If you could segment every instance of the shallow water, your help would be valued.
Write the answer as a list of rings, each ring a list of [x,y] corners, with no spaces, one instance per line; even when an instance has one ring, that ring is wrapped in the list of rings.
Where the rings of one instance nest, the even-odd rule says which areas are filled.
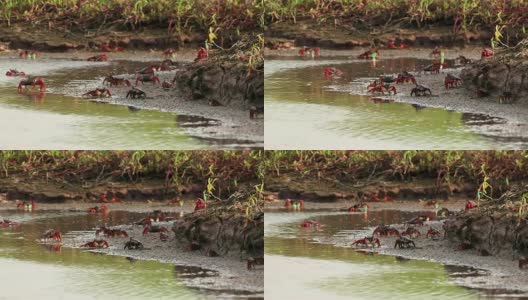
[[[76,213],[41,212],[17,213],[2,211],[2,217],[25,222],[17,229],[0,229],[0,280],[2,284],[0,290],[0,299],[154,299],[180,299],[243,298],[234,291],[214,291],[204,288],[191,288],[182,283],[181,279],[198,278],[206,276],[214,276],[214,272],[198,268],[179,266],[152,261],[131,261],[124,257],[100,255],[84,250],[63,248],[55,249],[37,243],[36,239],[49,228],[54,228],[66,234],[73,231],[86,231],[105,223],[111,226],[130,222],[139,219],[142,214],[112,211],[106,217]]]
[[[386,59],[380,61],[374,66],[369,62],[336,58],[329,60],[306,61],[301,59],[280,59],[267,57],[265,72],[265,103],[266,107],[265,126],[265,143],[267,149],[476,149],[515,148],[526,142],[514,137],[505,139],[481,133],[479,125],[499,121],[476,115],[449,111],[437,108],[423,108],[404,103],[374,103],[366,96],[353,95],[349,92],[338,91],[334,88],[341,85],[352,84],[355,79],[367,77],[376,77],[384,73],[397,73],[403,70],[415,70],[430,63],[425,60],[410,58]],[[324,78],[323,66],[335,66],[343,70],[344,78],[328,80]]]
[[[328,238],[338,236],[346,236],[353,240],[363,236],[355,236],[354,231],[382,223],[388,224],[399,223],[409,219],[417,213],[394,211],[370,211],[368,215],[358,214],[319,212],[300,212],[296,213],[278,212],[265,212],[265,251],[266,255],[265,286],[266,299],[477,299],[499,297],[512,297],[507,291],[470,289],[456,284],[456,278],[478,277],[481,271],[470,268],[449,266],[427,261],[411,260],[389,256],[365,253],[348,248],[338,247],[323,241]],[[301,229],[298,224],[305,219],[313,219],[319,221],[324,225],[320,231]]]
[[[36,61],[17,59],[0,58],[0,125],[3,129],[0,134],[0,149],[143,149],[199,149],[216,148],[220,145],[188,136],[179,125],[178,115],[171,113],[132,109],[122,106],[96,103],[72,97],[55,94],[57,87],[64,87],[73,89],[81,87],[83,91],[91,89],[99,85],[105,75],[111,72],[115,74],[132,73],[147,63],[124,61],[116,61],[105,63],[91,63],[66,59],[40,59]],[[17,93],[16,88],[20,79],[4,76],[4,72],[11,68],[15,68],[37,75],[44,75],[48,92],[44,94],[36,92]]]

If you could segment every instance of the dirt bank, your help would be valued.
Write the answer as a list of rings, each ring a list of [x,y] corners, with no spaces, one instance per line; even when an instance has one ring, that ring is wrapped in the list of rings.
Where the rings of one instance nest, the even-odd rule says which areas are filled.
[[[516,47],[496,52],[493,57],[478,61],[462,70],[461,75],[467,87],[474,90],[478,89],[490,97],[498,98],[505,93],[511,93],[511,100],[505,100],[505,102],[520,102],[525,105],[528,105],[528,89],[525,83],[525,78],[528,71],[528,67],[525,63],[528,52],[528,39],[520,42]]]
[[[366,30],[358,29],[346,21],[332,18],[326,22],[314,19],[303,18],[297,19],[296,23],[282,22],[270,24],[265,32],[266,46],[270,48],[294,45],[298,47],[306,46],[330,49],[350,49],[356,47],[384,47],[391,39],[396,38],[400,41],[413,47],[429,47],[440,46],[444,47],[463,46],[471,44],[479,45],[488,44],[492,36],[490,32],[485,31],[461,33],[457,35],[452,34],[453,26],[439,26],[417,29],[409,28],[389,27],[385,28],[381,26]]]
[[[55,52],[61,52],[77,50],[99,50],[102,45],[109,42],[112,47],[116,46],[123,47],[127,50],[138,50],[159,49],[202,46],[207,37],[206,32],[192,32],[171,36],[167,34],[167,28],[158,28],[154,26],[144,28],[134,31],[125,31],[117,29],[87,30],[83,32],[79,31],[61,30],[54,28],[50,28],[32,27],[27,24],[12,24],[11,27],[2,26],[0,29],[0,41],[9,49],[31,49],[40,51]],[[225,46],[228,46],[237,41],[230,40],[224,40]]]
[[[136,182],[97,180],[78,183],[74,183],[51,181],[35,178],[27,178],[15,176],[0,179],[0,199],[5,205],[14,207],[14,201],[29,201],[33,200],[40,204],[45,204],[57,203],[59,208],[61,203],[72,203],[81,204],[85,202],[88,204],[100,201],[100,197],[104,192],[110,197],[117,197],[122,199],[124,203],[131,202],[151,202],[171,200],[177,196],[183,197],[191,199],[201,196],[206,187],[199,184],[191,184],[167,187],[164,180],[158,179],[143,179]]]
[[[430,199],[437,200],[447,200],[450,198],[474,198],[477,190],[478,186],[471,182],[463,183],[454,183],[450,185],[442,184],[438,184],[436,180],[432,179],[423,179],[406,182],[388,181],[375,179],[352,182],[342,181],[334,179],[320,178],[300,178],[284,174],[280,176],[266,176],[265,184],[268,200],[287,199],[302,199],[306,201],[306,205],[318,205],[325,202],[331,205],[336,202],[341,201],[371,201],[372,196],[377,194],[381,198],[388,196],[395,200],[404,201],[415,201],[419,199],[426,200]]]

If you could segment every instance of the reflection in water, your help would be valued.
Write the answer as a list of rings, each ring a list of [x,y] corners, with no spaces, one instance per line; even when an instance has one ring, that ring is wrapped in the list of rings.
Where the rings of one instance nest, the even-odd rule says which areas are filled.
[[[413,260],[370,253],[324,243],[325,238],[340,236],[352,236],[354,231],[382,224],[401,223],[417,215],[418,213],[385,210],[387,211],[370,211],[367,218],[364,214],[331,213],[327,212],[305,212],[287,213],[265,212],[265,251],[266,255],[265,286],[266,299],[421,299],[476,299],[501,293],[496,291],[470,289],[455,285],[451,280],[457,276],[478,276],[482,271],[464,267],[445,266],[434,262]],[[324,224],[322,231],[304,230],[299,226],[300,222],[307,219],[313,219]],[[420,212],[419,214],[434,216],[433,212]]]
[[[336,58],[330,61],[309,61],[274,59],[266,61],[265,80],[266,119],[265,123],[266,137],[266,147],[273,149],[396,149],[445,149],[446,147],[456,149],[488,149],[492,147],[517,147],[516,141],[506,141],[476,133],[473,127],[481,125],[465,122],[469,118],[475,118],[475,115],[455,112],[432,108],[425,108],[402,103],[381,101],[371,97],[354,95],[339,90],[339,86],[346,86],[347,90],[359,85],[353,81],[358,78],[377,77],[383,73],[397,73],[407,70],[421,69],[428,64],[428,60],[409,58],[385,59],[378,61],[374,69],[371,63]],[[329,80],[325,79],[323,71],[325,66],[336,67],[344,71],[343,78]],[[312,138],[306,139],[308,133]]]
[[[0,299],[124,299],[134,300],[139,299],[202,299],[208,296],[214,298],[217,293],[206,289],[188,288],[179,279],[184,277],[190,279],[206,275],[214,276],[208,271],[197,268],[176,269],[172,264],[165,264],[154,261],[137,261],[133,259],[116,256],[109,256],[79,249],[62,248],[58,246],[37,244],[36,239],[47,229],[54,228],[66,234],[73,231],[84,231],[91,230],[102,224],[114,225],[130,223],[140,218],[143,214],[113,211],[105,216],[63,212],[28,212],[2,211],[0,217],[26,221],[18,228],[11,230],[0,229],[0,280],[2,284],[0,290]],[[227,297],[233,297],[235,292],[221,291]],[[21,283],[28,283],[22,288]]]

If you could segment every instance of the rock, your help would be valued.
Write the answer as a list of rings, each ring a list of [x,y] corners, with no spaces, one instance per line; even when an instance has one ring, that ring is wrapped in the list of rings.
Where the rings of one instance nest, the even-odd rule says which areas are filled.
[[[244,64],[239,63],[237,64],[231,63],[215,64],[206,62],[189,65],[185,71],[176,73],[175,80],[179,89],[184,93],[190,94],[193,99],[217,100],[227,106],[235,106],[245,109],[251,106],[263,106],[264,100],[264,92],[263,65],[258,67],[257,71],[248,72],[248,67]]]

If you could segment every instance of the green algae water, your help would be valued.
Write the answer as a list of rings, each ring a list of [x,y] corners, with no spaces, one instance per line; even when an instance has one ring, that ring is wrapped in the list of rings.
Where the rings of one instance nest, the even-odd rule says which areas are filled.
[[[323,72],[324,66],[334,66],[339,68],[353,80],[366,77],[376,77],[383,73],[397,73],[403,70],[415,70],[430,62],[414,58],[387,59],[379,61],[374,68],[370,62],[361,62],[344,58],[314,60],[267,58],[265,72],[265,145],[267,149],[443,149],[506,149],[524,147],[528,144],[525,140],[513,138],[503,138],[484,132],[480,125],[495,121],[483,116],[450,111],[438,108],[424,108],[405,103],[375,103],[366,96],[354,95],[348,91],[340,91],[337,87],[353,83],[338,79],[330,80],[324,78]]]
[[[73,300],[82,299],[201,299],[233,298],[242,299],[248,298],[234,291],[215,291],[207,288],[208,283],[200,284],[201,278],[214,276],[214,272],[198,268],[180,266],[154,261],[129,260],[125,257],[104,255],[90,252],[86,250],[50,247],[36,242],[42,233],[50,228],[54,228],[66,234],[70,231],[88,231],[103,223],[114,224],[125,224],[140,218],[142,214],[113,211],[106,217],[75,213],[61,212],[36,212],[26,213],[1,211],[2,218],[7,218],[24,222],[18,229],[0,229],[0,299],[4,300],[21,299],[69,299]],[[197,287],[190,287],[183,283],[182,278],[193,280]]]
[[[360,252],[349,248],[337,247],[323,241],[336,235],[353,235],[353,230],[376,224],[389,224],[401,222],[417,214],[416,213],[393,211],[370,211],[367,218],[362,214],[352,214],[329,212],[269,212],[265,213],[265,294],[267,299],[414,299],[489,299],[496,298],[521,299],[510,292],[491,290],[471,289],[457,284],[456,278],[478,277],[479,271],[472,268],[449,266],[434,262],[404,259],[404,258]],[[300,229],[300,221],[311,219],[319,221],[323,224],[322,231]]]

